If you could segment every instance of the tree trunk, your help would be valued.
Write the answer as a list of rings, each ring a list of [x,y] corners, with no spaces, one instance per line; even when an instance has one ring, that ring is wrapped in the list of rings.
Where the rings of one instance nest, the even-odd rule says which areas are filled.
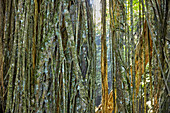
[[[101,44],[101,74],[102,78],[101,76],[102,80],[102,111],[103,113],[107,113],[108,111],[108,88],[107,73],[107,53],[106,38],[106,1],[104,0],[102,0],[102,20],[101,18],[102,22],[101,21],[102,25],[102,29]]]

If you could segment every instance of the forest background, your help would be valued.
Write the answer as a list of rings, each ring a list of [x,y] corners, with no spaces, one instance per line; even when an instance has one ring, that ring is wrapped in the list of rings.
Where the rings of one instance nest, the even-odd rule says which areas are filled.
[[[44,112],[69,113],[85,112],[92,113],[115,113],[119,112],[126,113],[147,113],[163,113],[170,112],[170,62],[170,21],[169,17],[170,13],[170,0],[77,0],[0,0],[0,112],[5,113],[15,112],[16,113]]]

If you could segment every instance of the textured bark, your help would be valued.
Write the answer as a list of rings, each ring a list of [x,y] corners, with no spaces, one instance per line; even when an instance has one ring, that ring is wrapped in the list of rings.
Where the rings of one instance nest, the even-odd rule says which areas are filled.
[[[0,112],[3,112],[3,108],[4,110],[3,105],[3,96],[4,90],[3,75],[3,30],[4,26],[3,28],[4,13],[4,7],[3,9],[4,5],[4,1],[2,0],[0,0]]]
[[[102,111],[103,113],[107,113],[108,111],[108,107],[107,109],[108,103],[108,88],[107,73],[107,54],[106,39],[106,1],[104,0],[102,0],[102,23],[101,21],[102,25],[102,29],[101,44],[101,70],[102,86]]]
[[[138,95],[140,83],[141,81],[141,77],[144,72],[144,65],[146,66],[149,61],[149,58],[151,61],[152,57],[152,42],[150,34],[148,30],[148,28],[146,20],[145,19],[143,30],[140,37],[139,42],[137,46],[135,52],[136,50],[135,57],[135,62],[136,78],[135,76],[136,80],[136,95]],[[145,46],[145,62],[143,62],[144,58],[144,52],[143,50]],[[141,40],[145,40],[145,44],[143,41]]]
[[[37,25],[38,21],[38,4],[37,0],[34,0],[35,9],[34,14],[34,26],[33,39],[33,48],[32,53],[33,57],[32,55],[33,61],[33,71],[35,70],[36,62],[36,44],[37,32],[38,31],[37,28],[38,23]],[[33,73],[34,73],[35,72],[33,72]]]
[[[37,37],[37,33],[38,29],[37,30],[38,24],[38,1],[36,0],[34,0],[34,9],[35,7],[34,12],[34,24],[33,31],[32,44],[33,42],[32,47],[32,65],[31,76],[30,81],[31,79],[31,87],[30,91],[31,89],[31,94],[32,98],[30,98],[34,101],[31,102],[31,106],[32,105],[36,104],[33,102],[35,101],[34,96],[35,98],[34,92],[35,84],[36,82],[35,83],[35,78],[34,74],[35,76],[36,61],[36,43],[37,39],[36,41]]]
[[[62,41],[63,50],[65,54],[65,57],[66,57],[66,53],[65,53],[66,51],[67,46],[68,36],[67,30],[65,24],[65,17],[63,13],[62,18],[62,25],[60,29]]]

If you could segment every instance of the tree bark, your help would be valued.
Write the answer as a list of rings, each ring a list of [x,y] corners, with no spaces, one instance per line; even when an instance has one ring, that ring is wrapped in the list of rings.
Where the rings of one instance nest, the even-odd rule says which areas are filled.
[[[4,90],[3,75],[3,31],[4,25],[3,27],[4,13],[4,1],[2,0],[0,0],[0,112],[3,112],[3,96]]]
[[[107,106],[108,108],[108,88],[107,73],[107,53],[106,38],[106,0],[102,0],[102,20],[101,18],[102,22],[101,21],[102,25],[102,29],[101,44],[101,70],[102,86],[102,111],[103,113],[107,113],[108,109]]]

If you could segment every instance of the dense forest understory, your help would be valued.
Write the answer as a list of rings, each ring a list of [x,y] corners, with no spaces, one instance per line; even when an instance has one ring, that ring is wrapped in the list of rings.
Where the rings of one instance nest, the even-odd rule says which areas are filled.
[[[170,113],[170,17],[170,0],[0,0],[0,113]]]

